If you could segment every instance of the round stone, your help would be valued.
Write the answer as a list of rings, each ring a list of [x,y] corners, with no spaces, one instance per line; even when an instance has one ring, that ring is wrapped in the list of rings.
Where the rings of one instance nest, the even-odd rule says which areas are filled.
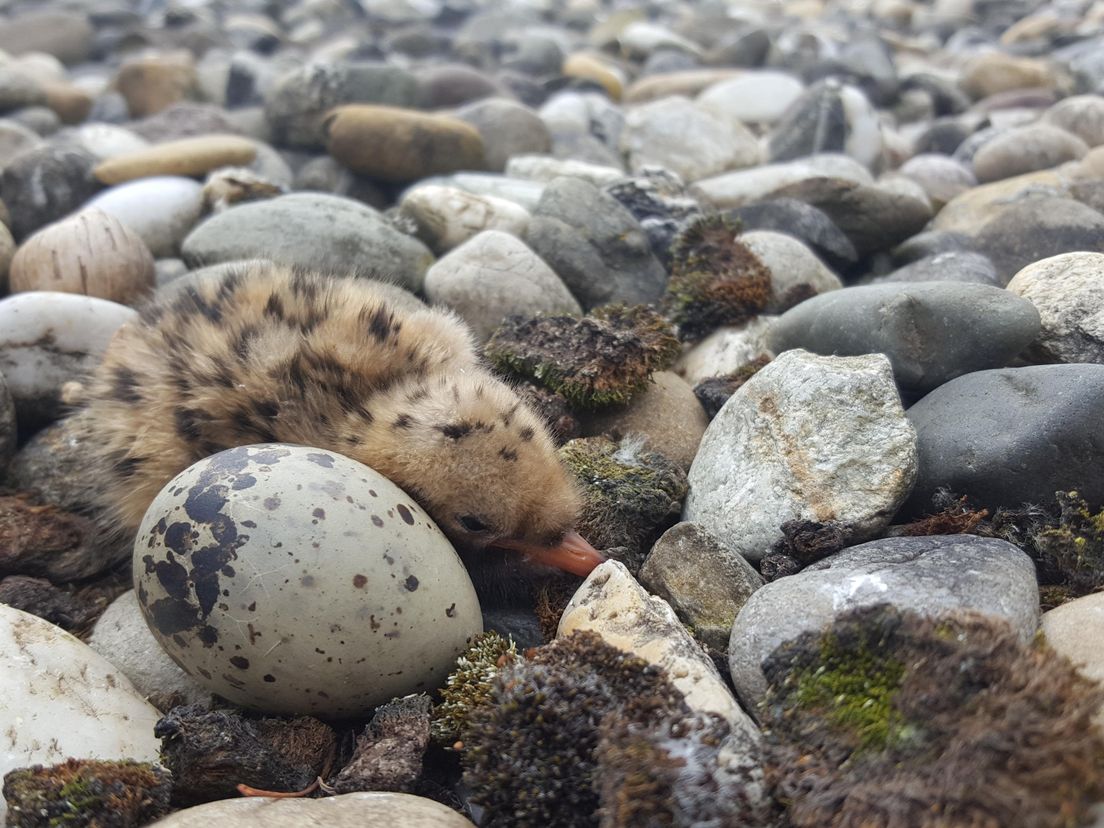
[[[1042,330],[1032,346],[1035,355],[1046,361],[1104,363],[1104,253],[1075,252],[1044,259],[1029,265],[1014,276],[1007,286],[1009,291],[1028,300],[1038,309],[1042,322]]]

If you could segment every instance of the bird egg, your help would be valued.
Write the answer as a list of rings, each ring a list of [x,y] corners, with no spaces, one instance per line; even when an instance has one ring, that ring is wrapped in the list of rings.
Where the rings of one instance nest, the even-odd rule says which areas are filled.
[[[135,542],[133,569],[139,604],[152,632],[171,657],[201,685],[235,703],[263,712],[338,717],[362,715],[393,697],[438,688],[473,636],[482,631],[480,607],[469,576],[449,541],[411,497],[376,471],[331,451],[282,444],[234,447],[189,466],[165,486],[147,510]]]

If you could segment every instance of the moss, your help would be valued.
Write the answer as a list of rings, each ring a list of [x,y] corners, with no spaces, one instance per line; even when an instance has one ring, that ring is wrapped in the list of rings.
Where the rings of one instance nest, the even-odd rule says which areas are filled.
[[[513,316],[505,321],[484,348],[484,354],[497,370],[511,377],[530,380],[563,396],[573,406],[589,409],[625,403],[647,386],[653,372],[670,367],[680,351],[678,340],[663,317],[645,306],[609,306],[595,310],[589,317],[556,316],[527,318]]]
[[[753,376],[770,362],[771,358],[765,354],[761,354],[743,365],[735,371],[727,375],[711,377],[701,381],[694,387],[693,391],[710,419],[714,418],[731,396]]]
[[[1062,584],[1075,597],[1099,590],[1104,584],[1104,509],[1094,514],[1077,492],[1057,492],[1056,497],[1060,511],[1057,525],[1038,529],[1033,536],[1034,544],[1041,560],[1055,569],[1060,575]]]
[[[491,686],[498,672],[517,658],[516,646],[512,639],[508,640],[492,631],[478,635],[469,650],[457,659],[456,668],[447,678],[445,687],[440,691],[441,701],[434,706],[431,721],[431,736],[436,743],[449,746],[458,741],[472,710],[486,701],[490,694]]]
[[[695,219],[680,235],[672,248],[672,270],[663,304],[666,313],[678,327],[681,339],[697,339],[723,325],[737,324],[762,311],[770,300],[772,289],[770,269],[745,245],[737,239],[738,226],[722,216],[710,215]]]
[[[560,459],[579,481],[583,497],[583,505],[577,523],[578,530],[598,549],[627,548],[623,561],[635,575],[655,540],[681,514],[681,505],[688,491],[686,472],[659,453],[645,450],[640,442],[629,438],[616,443],[604,437],[573,439],[559,450]]]
[[[166,770],[146,763],[71,759],[56,766],[37,766],[13,771],[5,775],[3,792],[9,806],[8,825],[20,828],[77,828],[84,825],[102,828],[127,828],[152,822],[168,812],[171,786],[171,778]]]
[[[531,659],[515,662],[497,675],[486,703],[474,709],[463,737],[464,783],[469,787],[473,801],[485,809],[484,825],[596,826],[600,801],[595,785],[599,772],[597,752],[602,722],[611,714],[644,724],[669,715],[689,715],[681,695],[658,668],[608,645],[594,633],[576,633],[533,651]]]
[[[1076,825],[1104,792],[1104,738],[1094,720],[1104,692],[1038,639],[1027,645],[1001,619],[957,612],[933,619],[885,605],[847,612],[823,632],[807,633],[779,648],[762,663],[769,687],[763,706],[765,769],[776,799],[786,805],[788,823],[796,827],[832,825],[934,825],[945,826],[1026,825],[1054,828]]]

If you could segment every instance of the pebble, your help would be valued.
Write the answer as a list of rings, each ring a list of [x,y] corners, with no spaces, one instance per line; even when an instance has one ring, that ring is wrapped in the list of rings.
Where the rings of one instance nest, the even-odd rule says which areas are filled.
[[[81,126],[68,133],[68,139],[94,156],[99,161],[130,154],[149,148],[150,142],[124,127],[105,123],[89,123]]]
[[[155,257],[170,257],[176,254],[183,239],[199,220],[203,207],[202,186],[193,179],[177,176],[153,176],[118,185],[104,191],[87,203],[87,207],[98,209],[115,217],[141,238]]]
[[[1060,128],[1078,137],[1089,147],[1095,147],[1104,144],[1104,97],[1097,95],[1075,95],[1057,102],[1044,113],[1041,120],[1046,123]]]
[[[632,215],[611,196],[581,179],[561,177],[548,184],[532,216],[524,241],[556,272],[585,310],[611,302],[639,303],[656,301],[663,295],[668,274],[653,254],[646,234]]]
[[[552,143],[548,127],[538,114],[528,107],[516,102],[500,98],[476,101],[461,108],[454,113],[455,117],[471,125],[478,131],[483,143],[483,161],[488,171],[504,171],[510,158],[518,155],[533,154],[545,154],[551,151]]]
[[[746,231],[773,231],[789,235],[799,240],[831,266],[839,268],[849,267],[857,262],[858,255],[851,241],[825,213],[803,202],[788,198],[778,198],[767,201],[755,202],[725,212],[728,216],[740,222],[740,226]]]
[[[1045,124],[1034,124],[1009,130],[995,136],[980,147],[973,157],[973,169],[978,181],[984,183],[1012,177],[1026,173],[1051,168],[1066,162],[1080,159],[1088,153],[1090,147],[1078,137],[1058,127]]]
[[[881,282],[927,282],[932,281],[973,283],[1001,287],[1004,282],[988,257],[980,253],[961,250],[950,250],[946,252],[933,253],[913,261],[874,281]]]
[[[1041,331],[1032,345],[1033,354],[1041,361],[1074,363],[1079,362],[1104,363],[1104,253],[1076,252],[1043,259],[1027,266],[1016,274],[1007,285],[1008,291],[1029,300],[1037,309],[1041,318]]]
[[[10,228],[16,240],[22,240],[38,229],[63,217],[76,210],[102,188],[91,173],[97,160],[84,150],[46,145],[24,151],[7,164],[0,173],[0,191],[11,216]]]
[[[334,158],[355,172],[388,181],[414,181],[428,176],[464,170],[480,170],[484,167],[482,139],[477,129],[457,118],[385,106],[355,104],[336,108],[327,115],[323,124],[327,149]]]
[[[919,459],[918,481],[902,514],[917,515],[929,512],[936,489],[945,488],[991,510],[1001,506],[1015,509],[1025,503],[1052,504],[1055,491],[1077,490],[1089,503],[1104,504],[1104,448],[1099,439],[1099,413],[1104,402],[1104,365],[1079,363],[999,369],[971,373],[948,382],[909,408],[908,417],[916,430]]]
[[[936,211],[957,196],[977,185],[977,179],[973,172],[965,165],[945,155],[933,154],[920,154],[914,156],[901,166],[899,172],[919,184],[927,195]]]
[[[561,73],[565,76],[591,82],[601,87],[612,100],[617,101],[621,99],[626,81],[623,73],[619,69],[600,58],[584,53],[575,53],[566,57],[561,68]]]
[[[861,90],[832,78],[814,83],[795,100],[773,127],[767,139],[769,159],[773,162],[792,160],[820,153],[844,153],[870,169],[878,165],[883,151],[883,140],[876,112]]]
[[[434,257],[421,242],[394,229],[372,208],[347,198],[305,192],[234,206],[209,218],[193,229],[180,246],[182,258],[191,268],[239,259],[267,258],[280,263],[312,268],[329,268],[337,272],[365,272],[387,277],[412,290],[420,290],[425,273]]]
[[[764,584],[761,576],[742,556],[726,548],[700,526],[694,523],[682,522],[665,532],[655,544],[640,570],[640,582],[647,589],[670,604],[680,619],[711,652],[722,654],[726,652],[734,620],[751,595]]]
[[[1040,622],[1040,629],[1045,637],[1047,644],[1060,654],[1070,659],[1083,675],[1099,683],[1104,683],[1104,655],[1099,646],[1100,636],[1104,634],[1104,595],[1097,593],[1081,597],[1043,613]],[[1104,725],[1104,706],[1095,718],[1098,725]]]
[[[501,95],[505,92],[492,78],[475,68],[463,63],[447,63],[418,70],[414,73],[419,85],[423,104],[430,110],[454,107],[482,99]]]
[[[559,159],[546,156],[532,155],[513,156],[507,164],[505,172],[507,176],[548,183],[562,177],[576,178],[596,186],[604,186],[618,182],[625,177],[625,173],[619,168],[566,159]]]
[[[5,225],[0,224],[0,289],[6,288],[7,284],[9,269],[16,250],[16,244],[9,231]]]
[[[407,191],[400,203],[400,216],[415,223],[417,236],[437,254],[449,251],[484,231],[493,230],[523,237],[530,221],[530,215],[527,210],[514,202],[494,196],[479,196],[454,187],[435,185],[423,185]]]
[[[328,828],[359,828],[366,825],[394,825],[406,828],[473,828],[473,823],[451,808],[429,799],[401,792],[357,792],[314,799],[277,799],[261,797],[251,797],[216,801],[178,811],[152,824],[151,828],[206,828],[214,824],[227,828],[255,828],[262,825],[268,828],[302,828],[309,825],[324,825]]]
[[[776,354],[796,347],[827,355],[885,354],[891,363],[896,381],[904,390],[925,393],[962,374],[1006,365],[1034,340],[1040,331],[1040,316],[1032,304],[999,287],[944,281],[940,282],[896,283],[850,287],[812,298],[782,315],[771,328],[765,342]]]
[[[114,86],[125,99],[131,117],[140,118],[155,114],[180,101],[196,97],[198,93],[199,79],[191,53],[186,51],[173,52],[130,58],[121,65],[114,79]]]
[[[675,373],[660,370],[652,375],[650,384],[625,406],[617,406],[584,416],[581,423],[583,436],[605,435],[618,442],[629,436],[643,436],[647,448],[661,454],[685,470],[690,468],[708,423],[708,419],[690,385]]]
[[[14,401],[5,379],[0,373],[0,475],[6,471],[15,453],[18,433],[17,428],[16,411]]]
[[[700,108],[731,121],[747,125],[753,124],[770,125],[776,123],[805,90],[805,86],[799,79],[788,73],[770,70],[748,72],[710,85],[697,96],[696,101]]]
[[[764,230],[743,233],[737,238],[755,254],[770,271],[771,285],[771,296],[765,309],[765,313],[778,314],[814,295],[842,288],[843,284],[837,275],[824,265],[816,255],[800,241],[783,233]]]
[[[15,401],[20,422],[26,425],[54,419],[59,412],[61,387],[67,382],[83,378],[96,366],[114,333],[123,324],[136,318],[136,311],[108,300],[66,293],[36,291],[0,299],[0,367]]]
[[[736,730],[757,739],[757,731],[751,719],[740,707],[720,676],[716,667],[681,623],[670,605],[661,598],[650,595],[630,574],[623,564],[610,560],[595,568],[574,595],[564,611],[557,628],[557,638],[563,638],[578,630],[596,631],[609,645],[630,653],[664,669],[672,682],[685,696],[686,702],[692,710],[720,715]]]
[[[142,238],[113,215],[90,207],[70,217],[39,230],[20,246],[11,262],[9,284],[13,294],[28,291],[58,291],[96,297],[127,305],[136,304],[149,296],[154,282],[154,259]]]
[[[795,184],[811,179],[826,177],[851,181],[857,184],[869,184],[873,182],[870,172],[862,165],[850,157],[837,154],[825,154],[784,163],[766,164],[750,169],[726,173],[696,182],[690,190],[705,202],[719,209],[737,208],[769,196],[773,199],[782,197],[778,192],[788,185]]]
[[[0,710],[6,723],[4,752],[0,753],[0,774],[35,764],[53,765],[70,758],[123,759],[157,762],[159,741],[154,735],[154,727],[161,714],[145,700],[118,669],[73,636],[50,623],[0,603]],[[0,801],[0,818],[7,816],[7,804]]]
[[[161,710],[166,710],[179,704],[212,704],[212,695],[191,679],[158,643],[142,615],[135,592],[132,588],[119,596],[105,609],[93,628],[88,641],[89,647],[113,664],[133,685],[140,694]]]
[[[87,452],[74,417],[69,417],[47,426],[39,431],[18,449],[7,470],[3,485],[13,490],[37,493],[45,502],[71,512],[87,512],[94,501],[93,487],[97,484],[82,473],[86,465]],[[103,567],[95,567],[92,572],[81,572],[82,576],[94,575]]]
[[[88,57],[92,46],[94,31],[87,16],[77,11],[24,11],[17,15],[8,17],[0,29],[0,49],[12,56],[41,52],[53,56],[68,65],[80,63]]]
[[[253,141],[242,137],[225,135],[207,135],[160,143],[143,150],[115,156],[99,163],[92,172],[102,184],[113,185],[141,178],[157,176],[201,176],[221,166],[248,165],[257,157],[257,148]]]
[[[717,69],[707,68],[665,72],[639,78],[625,91],[624,103],[637,104],[675,95],[694,97],[713,84],[741,75],[739,70],[724,68]]]
[[[546,188],[542,182],[486,173],[459,173],[453,175],[426,179],[416,186],[440,185],[453,187],[475,195],[495,197],[514,202],[530,213],[537,206]]]
[[[692,347],[686,349],[676,365],[676,371],[691,385],[695,385],[702,380],[715,376],[727,375],[742,367],[767,351],[765,340],[771,325],[777,320],[777,316],[760,314],[742,326],[719,328]]]
[[[0,123],[0,168],[7,166],[12,160],[25,150],[44,145],[39,135],[22,124],[10,118],[1,118]]]
[[[1016,56],[997,51],[989,51],[967,62],[959,79],[959,86],[976,101],[1002,92],[1032,88],[1053,88],[1058,80],[1054,67],[1046,61],[1034,58]]]
[[[1003,540],[963,535],[879,539],[847,548],[792,575],[767,584],[752,594],[733,624],[728,652],[731,677],[741,701],[753,711],[767,689],[760,662],[779,645],[807,631],[820,630],[846,611],[887,602],[900,609],[933,615],[949,610],[967,610],[994,616],[1010,623],[1026,643],[1034,636],[1038,619],[1038,589],[1033,561],[1017,547]]]
[[[497,230],[485,230],[446,254],[426,272],[424,286],[426,297],[433,303],[451,307],[472,329],[478,341],[486,341],[507,316],[539,313],[581,315],[581,307],[556,273],[516,236]]]
[[[630,169],[636,173],[649,166],[665,167],[689,183],[731,170],[754,166],[760,159],[760,149],[756,137],[739,122],[722,119],[683,97],[667,97],[631,108],[628,112],[621,138],[621,148],[627,155]]]
[[[754,562],[762,559],[783,536],[782,525],[791,520],[839,523],[849,542],[868,539],[886,526],[911,490],[917,471],[916,432],[905,416],[887,357],[879,354],[851,357],[825,357],[794,349],[780,355],[739,388],[710,423],[689,473],[690,488],[682,519],[700,524],[726,546]]]

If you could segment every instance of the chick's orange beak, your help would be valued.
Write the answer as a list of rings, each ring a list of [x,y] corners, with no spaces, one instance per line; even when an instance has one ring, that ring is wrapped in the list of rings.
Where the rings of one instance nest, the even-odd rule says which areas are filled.
[[[606,560],[605,556],[593,547],[577,531],[570,531],[564,535],[559,544],[552,546],[529,545],[523,542],[505,539],[497,542],[496,546],[522,552],[534,563],[559,569],[581,577],[587,577],[594,568]]]

